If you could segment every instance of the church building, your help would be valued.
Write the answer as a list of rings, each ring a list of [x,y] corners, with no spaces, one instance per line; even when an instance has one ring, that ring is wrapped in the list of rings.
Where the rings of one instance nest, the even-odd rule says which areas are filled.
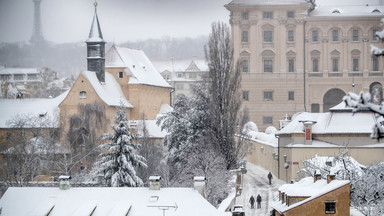
[[[171,109],[170,102],[171,87],[154,67],[143,51],[139,50],[130,49],[113,45],[105,55],[105,46],[106,42],[103,38],[97,14],[97,3],[95,3],[95,12],[89,36],[86,41],[87,47],[87,70],[80,73],[71,89],[66,97],[59,105],[60,110],[61,128],[64,134],[64,138],[72,130],[77,130],[85,135],[92,133],[96,134],[96,138],[100,136],[107,131],[111,131],[110,126],[114,124],[114,118],[118,106],[122,105],[126,107],[126,112],[130,120],[154,120],[158,114],[162,111]],[[85,139],[80,139],[79,143],[85,142]]]

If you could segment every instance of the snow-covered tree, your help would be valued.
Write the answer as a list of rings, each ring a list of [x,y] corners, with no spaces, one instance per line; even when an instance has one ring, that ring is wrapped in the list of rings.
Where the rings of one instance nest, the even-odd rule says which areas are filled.
[[[365,170],[363,175],[359,176],[352,180],[351,185],[351,201],[352,205],[362,212],[364,215],[369,216],[384,215],[384,163],[383,162],[370,166]]]
[[[186,167],[180,175],[182,181],[189,185],[193,184],[193,177],[198,176],[202,176],[206,177],[206,187],[205,194],[207,199],[212,205],[216,206],[223,200],[227,197],[229,190],[235,186],[229,184],[232,177],[230,172],[226,168],[226,162],[222,155],[209,145],[207,146],[203,138],[195,147],[193,151],[188,157]]]
[[[384,56],[384,49],[381,49],[373,45],[371,45],[371,54],[377,56]],[[382,31],[378,32],[376,32],[376,37],[377,37],[382,40],[384,40],[384,18],[381,19],[381,24],[383,28]]]
[[[350,192],[351,204],[362,213],[367,216],[384,215],[384,163],[375,164],[367,167],[360,164],[350,156],[346,155],[340,155],[342,156],[330,157],[316,157],[303,162],[304,168],[298,172],[299,179],[308,176],[313,176],[315,170],[320,170],[323,179],[326,179],[326,176],[331,173],[335,174],[337,180],[350,180]]]
[[[371,137],[375,139],[379,139],[384,138],[384,103],[378,104],[373,103],[371,99],[371,94],[362,92],[358,95],[350,92],[350,93],[343,98],[343,99],[347,106],[354,108],[353,112],[364,111],[369,110],[373,112],[377,115],[377,122],[374,126],[373,124],[373,129],[371,135]]]
[[[234,63],[233,56],[233,51],[230,30],[227,24],[218,22],[212,24],[212,29],[210,34],[208,43],[205,48],[205,53],[209,68],[209,76],[208,87],[210,99],[211,132],[217,149],[220,149],[220,153],[224,155],[227,165],[227,169],[237,168],[239,156],[238,153],[241,146],[236,143],[235,138],[236,129],[239,122],[239,111],[241,103],[240,91],[240,85],[241,77],[239,65]]]
[[[147,167],[145,158],[139,155],[137,152],[141,145],[133,142],[135,136],[131,134],[128,123],[128,119],[125,113],[125,108],[122,103],[118,108],[115,120],[116,125],[112,127],[114,134],[107,133],[103,135],[102,140],[109,141],[99,147],[104,150],[100,155],[100,159],[96,163],[96,173],[103,175],[107,186],[118,187],[122,187],[126,186],[131,187],[136,187],[143,186],[143,181],[137,176],[135,168],[140,167]]]
[[[158,124],[161,124],[161,128],[169,133],[165,138],[164,142],[168,148],[167,159],[168,164],[170,167],[170,176],[172,184],[180,184],[183,182],[179,182],[180,172],[185,168],[188,161],[189,154],[192,152],[199,138],[206,136],[209,129],[208,125],[210,120],[208,106],[209,99],[203,87],[195,89],[195,98],[189,98],[181,94],[176,97],[173,111],[166,114],[158,119]]]
[[[147,168],[143,167],[139,167],[138,172],[138,176],[142,179],[146,181],[144,185],[149,185],[149,177],[154,175],[158,175],[162,177],[162,181],[167,185],[168,167],[166,163],[165,156],[165,151],[163,143],[160,141],[152,139],[148,130],[148,128],[143,115],[142,120],[138,125],[137,130],[137,142],[141,144],[142,147],[140,148],[139,153],[141,155],[147,160],[146,165],[147,163]]]

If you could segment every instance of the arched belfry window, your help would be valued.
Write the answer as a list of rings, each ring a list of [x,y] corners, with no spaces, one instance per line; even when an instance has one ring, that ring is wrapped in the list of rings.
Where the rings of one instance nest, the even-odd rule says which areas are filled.
[[[80,95],[79,93],[80,98],[86,98],[87,96],[87,95],[86,91],[80,91]]]

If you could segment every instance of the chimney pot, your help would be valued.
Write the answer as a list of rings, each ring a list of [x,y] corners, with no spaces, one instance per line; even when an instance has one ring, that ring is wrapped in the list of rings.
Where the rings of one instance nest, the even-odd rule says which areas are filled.
[[[327,183],[328,185],[331,181],[335,180],[335,175],[332,171],[331,173],[327,175]]]
[[[204,198],[205,196],[205,184],[206,178],[203,176],[197,176],[195,177],[194,178],[194,189],[198,191]]]
[[[149,178],[150,184],[149,189],[152,190],[160,190],[161,186],[160,182],[161,178],[160,176],[150,176]]]
[[[71,176],[67,176],[61,175],[63,176],[59,176],[59,188],[62,190],[66,190],[70,189],[70,184],[69,180],[71,179]]]
[[[320,170],[317,169],[314,174],[314,182],[318,181],[316,180],[321,180],[321,174]]]

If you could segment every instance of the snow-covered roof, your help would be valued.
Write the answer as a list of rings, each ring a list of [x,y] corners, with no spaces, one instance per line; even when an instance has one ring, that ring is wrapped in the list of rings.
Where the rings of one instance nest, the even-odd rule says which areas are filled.
[[[131,75],[129,80],[129,84],[141,84],[157,86],[169,88],[171,87],[163,78],[161,75],[152,64],[151,62],[142,50],[138,50],[122,47],[117,46],[113,45],[109,50],[106,55],[106,68],[125,68],[126,75]]]
[[[163,215],[163,209],[169,208],[165,211],[167,216],[174,216],[179,215],[188,216],[205,215],[216,216],[223,215],[198,193],[199,192],[191,188],[162,188],[159,190],[150,190],[147,188],[129,188],[127,187],[113,188],[104,187],[100,188],[71,188],[68,190],[60,190],[59,188],[37,187],[26,187],[16,188],[10,187],[5,193],[0,201],[0,206],[3,215],[45,215],[50,211],[50,216],[85,215],[102,216],[108,215],[121,216],[127,215],[128,211],[131,216]]]
[[[137,125],[137,133],[140,138],[143,134],[142,135],[142,130],[144,126],[144,123],[146,124],[145,127],[146,126],[148,133],[149,137],[152,138],[164,138],[164,137],[169,134],[165,131],[167,130],[161,130],[161,127],[156,124],[156,121],[158,120],[135,120],[135,122]]]
[[[120,86],[117,82],[113,75],[107,72],[105,72],[105,82],[103,83],[99,81],[97,77],[95,72],[87,71],[83,71],[81,74],[89,81],[98,95],[107,105],[112,106],[120,106],[120,102],[123,102],[126,107],[129,108],[133,108],[133,107],[124,95]]]
[[[344,134],[349,133],[372,134],[372,126],[376,124],[377,120],[372,112],[359,112],[353,113],[351,109],[343,108],[341,104],[340,104],[330,109],[332,112],[320,113],[309,113],[305,112],[300,114],[296,117],[288,124],[284,128],[277,132],[277,135],[284,134],[300,133],[304,133],[304,126],[303,122],[315,122],[312,126],[312,134],[338,134],[342,133]]]
[[[53,122],[56,118],[56,124],[52,125],[55,127],[59,127],[57,118],[59,115],[59,105],[64,99],[67,95],[69,91],[67,91],[55,98],[41,98],[19,99],[0,99],[0,128],[9,128],[9,125],[7,125],[7,122],[17,116],[30,116],[53,120]]]
[[[160,72],[168,71],[170,72],[174,71],[175,72],[186,72],[184,71],[193,72],[208,71],[209,69],[208,65],[205,59],[201,58],[183,59],[175,59],[169,58],[167,59],[151,59],[152,62],[155,68]]]
[[[40,74],[40,69],[38,68],[0,68],[0,74],[4,75],[7,74]]]
[[[344,2],[335,1],[338,3],[330,4],[326,4],[322,5],[320,1],[315,8],[310,14],[311,17],[347,17],[349,16],[354,17],[359,16],[357,17],[364,16],[378,16],[383,17],[384,15],[384,5],[374,4],[369,4],[365,1],[360,1],[360,3],[359,4],[354,1],[353,1],[349,4],[341,4]]]
[[[293,197],[308,197],[308,198],[292,205],[288,206],[287,207],[286,203],[282,204],[283,203],[277,201],[272,204],[272,207],[276,210],[281,213],[301,205],[314,199],[330,192],[348,184],[349,184],[349,180],[334,180],[327,184],[327,180],[317,180],[315,183],[313,177],[307,177],[293,184],[285,184],[281,186],[278,190],[285,193],[285,195]]]
[[[258,6],[265,5],[286,5],[305,4],[309,4],[304,1],[306,0],[233,0],[227,5],[245,5],[243,6],[250,5],[260,5]]]

